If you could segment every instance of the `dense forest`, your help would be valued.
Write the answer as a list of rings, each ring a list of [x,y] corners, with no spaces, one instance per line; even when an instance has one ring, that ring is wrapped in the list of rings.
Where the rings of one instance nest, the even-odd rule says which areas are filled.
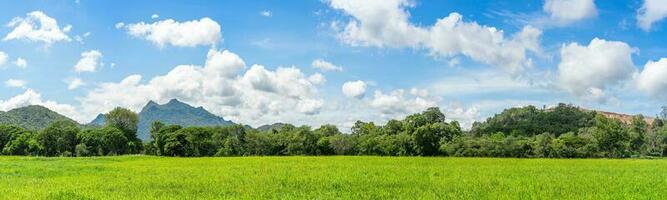
[[[132,154],[187,157],[216,156],[297,155],[369,155],[392,156],[435,156],[561,158],[615,158],[667,156],[667,126],[663,126],[664,115],[649,123],[641,116],[635,116],[629,124],[616,119],[612,119],[595,112],[560,103],[556,108],[540,109],[531,106],[508,109],[480,123],[475,123],[470,131],[463,131],[457,122],[447,120],[439,108],[435,107],[399,120],[391,120],[383,125],[377,125],[372,122],[357,121],[348,135],[343,133],[334,125],[324,125],[316,129],[306,126],[297,127],[289,124],[282,124],[255,129],[248,126],[234,125],[211,127],[185,127],[154,121],[150,127],[150,141],[144,142],[137,138],[138,115],[128,109],[117,108],[105,115],[105,125],[97,127],[83,127],[70,120],[57,121],[40,130],[28,130],[15,125],[0,125],[0,150],[2,155],[63,156],[98,156]]]

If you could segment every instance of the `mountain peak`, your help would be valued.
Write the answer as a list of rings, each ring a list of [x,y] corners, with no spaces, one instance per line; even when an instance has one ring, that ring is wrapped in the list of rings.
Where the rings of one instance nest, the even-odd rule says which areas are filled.
[[[22,107],[18,108],[15,108],[7,112],[9,112],[23,110],[49,110],[49,111],[51,110],[43,106],[39,105],[29,105],[27,106]]]
[[[146,141],[150,139],[150,125],[155,121],[160,121],[165,124],[187,126],[221,126],[233,124],[233,122],[227,121],[223,118],[215,115],[209,112],[202,107],[194,107],[188,104],[172,98],[168,103],[160,105],[154,101],[149,101],[139,114],[138,135],[140,139]],[[104,125],[104,115],[100,114],[97,118],[90,123],[92,125]]]
[[[176,99],[171,99],[168,103],[160,105],[148,102],[150,103],[139,113],[138,135],[141,140],[148,140],[150,137],[149,128],[150,130],[150,124],[158,120],[165,124],[187,126],[221,126],[233,124],[231,121],[227,121],[223,118],[215,115],[209,112],[202,107],[194,107]]]
[[[186,104],[176,99],[172,99],[166,104]]]
[[[151,100],[144,106],[146,107],[153,106],[157,106],[158,105],[155,101]]]

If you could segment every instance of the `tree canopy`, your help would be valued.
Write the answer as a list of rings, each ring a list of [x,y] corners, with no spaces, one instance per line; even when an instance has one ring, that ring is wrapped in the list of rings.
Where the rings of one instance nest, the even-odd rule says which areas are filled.
[[[101,127],[82,127],[70,120],[57,121],[40,130],[29,130],[13,125],[0,125],[0,155],[76,156],[102,156],[144,153],[148,155],[190,157],[213,156],[246,156],[331,155],[423,156],[458,156],[481,157],[583,158],[600,157],[618,158],[642,156],[667,156],[667,128],[660,117],[650,124],[641,116],[636,116],[627,124],[591,111],[586,111],[570,105],[561,104],[556,107],[547,109],[538,109],[532,106],[508,109],[480,123],[476,123],[470,131],[463,131],[457,121],[448,120],[438,107],[429,108],[422,112],[410,115],[402,119],[392,119],[383,124],[372,122],[356,121],[348,133],[342,133],[336,126],[326,124],[316,128],[286,124],[266,126],[256,129],[242,125],[203,127],[194,126],[186,127],[155,121],[150,126],[151,141],[143,143],[136,137],[138,115],[127,109],[117,108],[105,115],[107,124]]]

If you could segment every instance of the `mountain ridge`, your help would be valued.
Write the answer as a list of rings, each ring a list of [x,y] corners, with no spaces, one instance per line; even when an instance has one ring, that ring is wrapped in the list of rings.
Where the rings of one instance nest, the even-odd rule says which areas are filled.
[[[155,121],[160,121],[165,124],[187,126],[221,126],[234,124],[233,122],[226,120],[222,117],[213,114],[202,107],[195,107],[175,99],[171,99],[170,101],[164,104],[159,104],[151,100],[144,106],[138,114],[139,116],[139,121],[137,134],[139,138],[145,141],[150,140],[150,125]],[[99,114],[89,125],[104,125],[104,114]]]

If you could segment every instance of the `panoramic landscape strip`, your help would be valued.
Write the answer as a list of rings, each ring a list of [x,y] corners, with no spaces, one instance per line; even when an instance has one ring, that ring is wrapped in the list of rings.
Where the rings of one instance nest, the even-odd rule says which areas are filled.
[[[142,141],[137,133],[140,122],[139,115],[127,109],[117,108],[103,115],[102,125],[94,121],[87,125],[81,125],[45,108],[32,106],[0,114],[8,116],[0,119],[15,119],[14,124],[0,125],[0,147],[2,155],[54,156],[76,157],[133,154],[179,157],[231,156],[283,156],[348,155],[491,157],[537,158],[650,158],[667,156],[667,128],[662,120],[667,116],[667,107],[663,112],[663,117],[648,118],[596,112],[565,104],[560,104],[554,108],[540,109],[531,106],[507,109],[483,122],[474,124],[471,130],[463,131],[457,121],[449,121],[438,107],[429,108],[423,112],[410,115],[403,119],[391,119],[384,126],[370,122],[356,121],[349,134],[342,133],[335,125],[324,125],[314,129],[308,126],[297,126],[279,123],[256,128],[225,121],[231,125],[208,126],[187,125],[188,119],[170,125],[157,120],[150,123],[149,138]],[[188,109],[197,112],[206,110],[192,108],[173,99],[169,104],[162,106],[149,102],[147,107],[156,106],[145,110],[169,110],[174,113],[187,113]],[[41,129],[25,129],[38,124],[49,124]],[[170,105],[187,110],[170,110]],[[39,116],[52,116],[49,118],[39,118]]]
[[[256,0],[142,0],[120,1],[78,0],[0,0],[0,200],[269,199],[472,199],[616,200],[621,199],[667,199],[667,0]]]

